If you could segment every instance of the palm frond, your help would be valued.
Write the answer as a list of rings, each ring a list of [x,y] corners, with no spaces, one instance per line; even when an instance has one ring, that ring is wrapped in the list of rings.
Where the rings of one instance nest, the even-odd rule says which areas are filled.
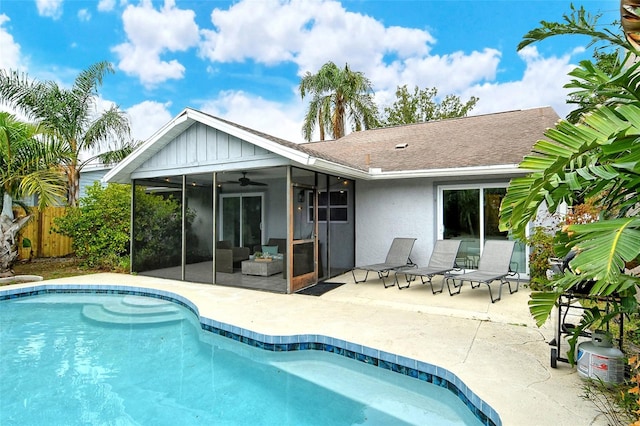
[[[372,101],[372,88],[370,80],[366,78],[362,72],[353,72],[346,63],[343,69],[339,69],[333,62],[326,62],[316,74],[306,73],[300,82],[299,90],[303,99],[308,95],[312,98],[303,123],[302,131],[306,140],[310,140],[311,136],[317,124],[322,132],[327,130],[335,140],[343,136],[348,119],[355,129],[368,128],[377,123],[377,108]]]
[[[584,35],[591,38],[589,46],[599,42],[607,42],[614,46],[618,46],[631,51],[635,49],[625,38],[606,29],[602,31],[598,31],[598,22],[602,14],[592,15],[585,10],[582,6],[577,10],[571,3],[571,13],[563,15],[564,23],[541,21],[539,27],[526,33],[523,37],[523,40],[516,46],[518,51],[533,43],[541,41],[551,37],[562,35]]]
[[[603,184],[613,187],[617,181],[623,182],[620,188],[629,188],[624,181],[630,178],[627,172],[630,168],[638,167],[637,153],[640,142],[640,106],[632,103],[615,107],[601,106],[588,115],[578,125],[561,120],[555,128],[548,130],[544,135],[549,139],[540,141],[534,145],[532,154],[525,157],[518,167],[532,171],[527,176],[513,179],[501,205],[500,228],[504,230],[511,230],[518,238],[523,238],[527,223],[534,218],[540,205],[545,201],[552,212],[563,202],[572,205],[576,192],[589,193],[596,189],[601,190]],[[618,198],[613,203],[625,203],[629,200]]]
[[[112,106],[111,108],[103,112],[96,120],[89,124],[82,138],[79,148],[86,150],[91,149],[103,142],[128,140],[130,135],[130,129],[128,120],[124,112],[119,110],[117,106]]]
[[[117,164],[134,151],[141,143],[141,141],[133,142],[135,141],[130,141],[120,146],[118,149],[113,149],[102,153],[95,156],[85,161],[84,164],[88,163],[95,159],[99,160],[102,164],[109,165]]]
[[[640,218],[631,217],[570,226],[566,230],[573,235],[571,245],[576,249],[577,254],[570,264],[571,268],[585,280],[592,280],[596,282],[591,294],[607,296],[615,292],[625,291],[632,282],[640,283],[640,279],[634,277],[622,278],[626,262],[633,260],[640,255]]]
[[[54,205],[63,203],[66,197],[66,182],[59,171],[51,169],[38,170],[26,175],[21,179],[17,196],[32,195],[37,195],[38,199],[39,205],[42,208],[48,205]]]
[[[561,291],[552,291],[548,292],[532,292],[528,304],[530,312],[539,328],[540,327],[545,324],[558,300],[561,294]]]

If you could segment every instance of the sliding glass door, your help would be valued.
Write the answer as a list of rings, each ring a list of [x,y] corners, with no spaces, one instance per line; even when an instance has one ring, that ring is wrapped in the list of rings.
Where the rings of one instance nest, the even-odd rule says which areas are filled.
[[[259,193],[243,193],[241,194],[225,194],[221,196],[220,217],[220,240],[230,241],[233,247],[248,247],[252,249],[255,245],[261,245],[262,239],[263,205],[263,194]]]
[[[485,185],[465,186],[452,185],[439,187],[438,196],[438,239],[458,239],[462,241],[458,255],[457,264],[461,267],[472,269],[476,268],[485,240],[504,240],[509,239],[508,233],[498,229],[500,204],[506,192],[506,185],[486,184]],[[517,242],[512,261],[512,269],[522,273],[526,271],[526,248],[524,244]]]

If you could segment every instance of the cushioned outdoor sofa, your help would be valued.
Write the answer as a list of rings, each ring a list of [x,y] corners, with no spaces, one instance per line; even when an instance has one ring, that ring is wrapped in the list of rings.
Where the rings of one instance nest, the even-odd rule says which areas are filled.
[[[230,241],[223,240],[216,243],[216,260],[217,272],[232,273],[234,272],[234,266],[239,268],[239,264],[244,260],[248,260],[250,255],[250,247],[233,247]]]

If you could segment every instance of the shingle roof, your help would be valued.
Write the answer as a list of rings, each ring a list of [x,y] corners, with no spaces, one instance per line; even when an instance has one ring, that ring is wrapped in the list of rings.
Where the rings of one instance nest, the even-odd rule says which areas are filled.
[[[544,132],[549,128],[554,127],[559,117],[550,106],[532,109],[506,112],[452,119],[354,132],[338,140],[301,144],[316,152],[340,159],[359,169],[380,168],[383,172],[476,167],[517,164],[530,152],[535,142],[544,137]],[[396,145],[406,145],[405,149],[396,149]]]
[[[105,181],[127,183],[137,168],[195,121],[202,122],[212,127],[221,126],[224,131],[257,144],[268,150],[304,164],[313,164],[320,169],[354,178],[389,178],[409,175],[447,175],[465,173],[477,173],[477,168],[490,167],[494,173],[500,173],[507,169],[511,173],[539,139],[543,138],[545,131],[555,125],[559,118],[551,107],[491,114],[355,132],[338,140],[298,144],[275,137],[199,111],[187,108],[120,163],[105,176]],[[404,145],[405,149],[396,149],[396,145]]]

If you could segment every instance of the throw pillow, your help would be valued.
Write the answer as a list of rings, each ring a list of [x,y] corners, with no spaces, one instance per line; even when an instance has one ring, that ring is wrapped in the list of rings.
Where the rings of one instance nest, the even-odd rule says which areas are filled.
[[[262,246],[262,252],[265,254],[273,255],[278,254],[278,246]]]

